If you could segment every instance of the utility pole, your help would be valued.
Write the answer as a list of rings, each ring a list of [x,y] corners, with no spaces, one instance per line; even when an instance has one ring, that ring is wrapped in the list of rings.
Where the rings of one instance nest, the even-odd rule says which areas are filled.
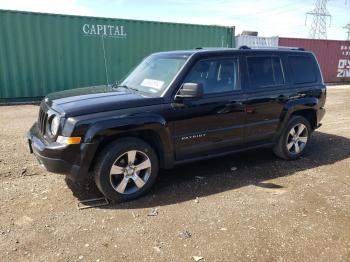
[[[347,24],[347,25],[342,28],[347,29],[347,40],[350,40],[350,23]]]
[[[331,15],[327,9],[327,2],[330,0],[316,0],[314,10],[310,11],[306,13],[306,20],[308,16],[309,15],[313,16],[313,18],[311,26],[309,33],[309,37],[313,39],[327,39],[327,18],[331,19]]]

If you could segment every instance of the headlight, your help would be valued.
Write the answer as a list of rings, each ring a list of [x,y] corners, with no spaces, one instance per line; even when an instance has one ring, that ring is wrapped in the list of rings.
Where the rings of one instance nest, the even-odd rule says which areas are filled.
[[[58,116],[54,116],[51,121],[49,128],[50,132],[52,136],[56,136],[58,131],[60,120]]]

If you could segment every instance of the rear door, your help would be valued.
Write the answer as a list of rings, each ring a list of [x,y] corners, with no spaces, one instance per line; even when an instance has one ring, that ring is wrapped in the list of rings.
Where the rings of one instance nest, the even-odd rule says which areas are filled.
[[[288,94],[288,83],[286,78],[285,67],[283,66],[285,58],[277,53],[260,53],[253,55],[245,55],[246,86],[247,85],[245,108],[247,114],[246,119],[245,139],[246,143],[261,141],[267,141],[271,140],[277,129],[282,110]]]

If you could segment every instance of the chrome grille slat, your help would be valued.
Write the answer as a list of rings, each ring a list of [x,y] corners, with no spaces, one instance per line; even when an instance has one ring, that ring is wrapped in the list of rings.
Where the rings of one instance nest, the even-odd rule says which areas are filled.
[[[47,121],[48,116],[47,112],[45,112],[42,106],[40,106],[38,120],[38,126],[41,134],[43,135],[45,134]]]
[[[38,119],[37,123],[38,121],[38,126],[40,131],[41,131],[41,127],[42,123],[41,124],[42,118],[42,109],[40,106],[39,110]]]
[[[45,134],[46,129],[47,117],[47,113],[44,113],[43,121],[42,130],[42,134]]]

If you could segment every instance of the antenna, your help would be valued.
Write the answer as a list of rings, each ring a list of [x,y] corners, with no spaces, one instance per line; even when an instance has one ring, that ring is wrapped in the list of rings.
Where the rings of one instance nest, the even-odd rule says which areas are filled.
[[[327,9],[327,2],[330,0],[316,0],[314,10],[310,11],[306,13],[306,20],[308,16],[309,15],[313,16],[313,19],[309,33],[309,37],[313,39],[327,39],[327,18],[329,18],[331,24],[331,15]]]
[[[107,86],[109,86],[108,70],[107,65],[106,53],[105,49],[105,45],[104,40],[105,34],[102,34],[101,36],[102,40],[102,44],[103,50],[104,60],[105,70],[106,78]]]

